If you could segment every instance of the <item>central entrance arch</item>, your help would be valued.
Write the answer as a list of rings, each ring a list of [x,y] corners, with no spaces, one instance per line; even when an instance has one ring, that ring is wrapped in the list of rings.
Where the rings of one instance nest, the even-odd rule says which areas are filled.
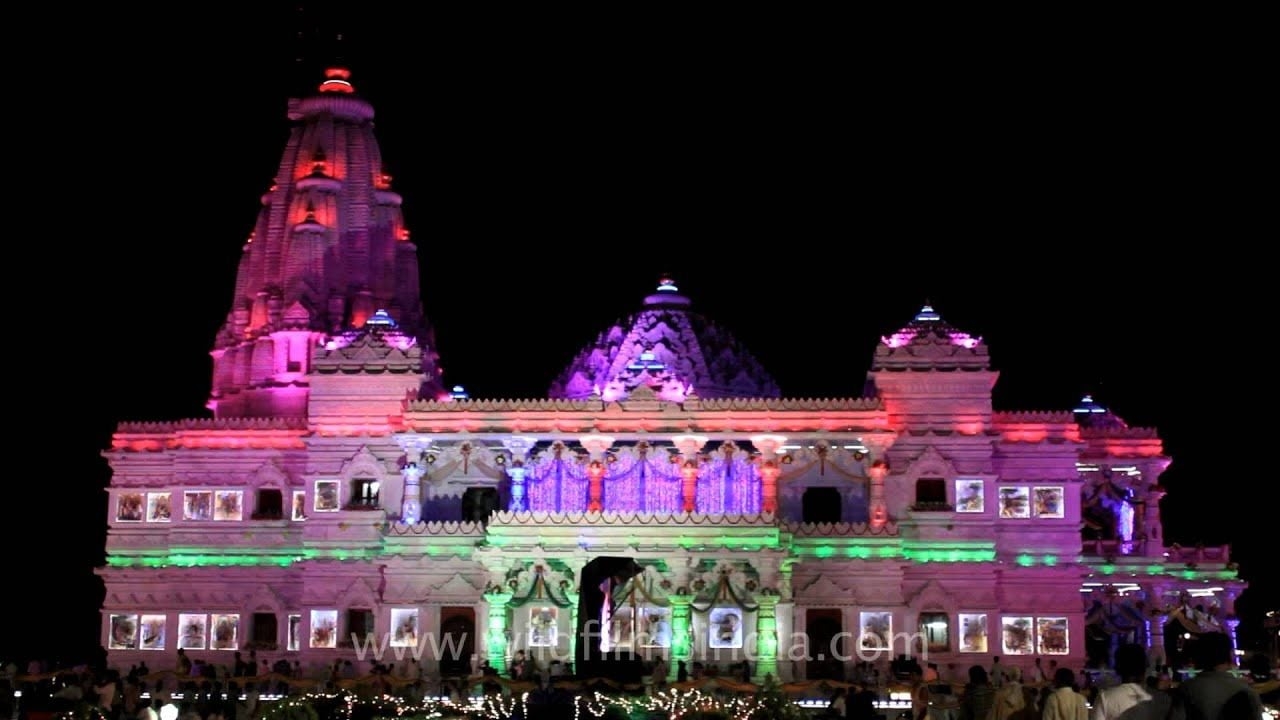
[[[605,604],[611,602],[614,591],[644,570],[634,558],[601,556],[594,559],[585,565],[581,574],[576,648],[575,653],[575,674],[583,678],[607,677],[623,683],[640,682],[643,670],[639,657],[629,650],[605,653],[601,648],[601,641],[608,628],[603,627]]]

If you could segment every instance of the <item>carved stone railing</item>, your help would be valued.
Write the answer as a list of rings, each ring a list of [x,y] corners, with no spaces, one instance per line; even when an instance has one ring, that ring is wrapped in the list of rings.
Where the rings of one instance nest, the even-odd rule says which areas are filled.
[[[264,418],[246,417],[248,418],[196,418],[173,421],[141,422],[120,422],[115,432],[125,434],[160,434],[187,431],[233,431],[256,430],[307,430],[308,426],[305,418],[284,418],[280,417]]]
[[[408,402],[405,408],[407,412],[583,412],[598,411],[603,408],[603,402],[599,400],[537,399],[467,399],[440,401],[433,399],[421,399]]]
[[[476,522],[444,521],[431,521],[412,524],[396,523],[388,525],[388,534],[402,536],[420,536],[424,535],[437,536],[484,536],[485,528],[484,524]]]
[[[1230,563],[1230,544],[1218,546],[1201,546],[1189,548],[1174,545],[1154,554],[1171,563],[1197,563],[1226,564]],[[1148,556],[1146,544],[1148,541],[1140,540],[1128,542],[1117,540],[1084,540],[1082,544],[1082,553],[1087,556],[1110,557],[1114,558],[1130,556]]]
[[[998,411],[992,413],[992,421],[993,425],[1034,423],[1039,424],[1067,424],[1074,423],[1074,415],[1068,411]]]
[[[604,512],[558,513],[535,511],[510,512],[500,511],[493,514],[488,521],[489,527],[500,526],[594,525],[624,526],[660,526],[667,525],[690,526],[773,526],[776,518],[767,512],[756,515],[677,513]]]
[[[796,537],[847,537],[862,536],[891,537],[899,535],[896,523],[888,522],[881,527],[877,528],[867,523],[783,523],[780,528]]]

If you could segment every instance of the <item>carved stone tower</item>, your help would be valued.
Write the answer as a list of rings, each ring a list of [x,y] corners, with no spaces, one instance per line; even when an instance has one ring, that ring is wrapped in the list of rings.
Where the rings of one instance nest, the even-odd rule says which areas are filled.
[[[367,322],[390,322],[421,349],[421,371],[429,385],[438,381],[434,340],[421,304],[416,245],[411,243],[400,211],[401,197],[392,191],[373,129],[374,108],[356,94],[347,69],[332,68],[313,96],[289,101],[289,117],[294,123],[274,182],[264,196],[256,227],[244,246],[238,270],[232,306],[213,348],[214,376],[208,407],[219,417],[306,416],[313,354],[329,337],[364,328]]]

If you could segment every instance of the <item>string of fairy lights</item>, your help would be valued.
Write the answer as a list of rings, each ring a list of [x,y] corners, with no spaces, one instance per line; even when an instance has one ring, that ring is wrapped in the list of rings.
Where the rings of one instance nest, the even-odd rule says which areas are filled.
[[[368,717],[364,710],[371,710],[373,717],[384,718],[503,720],[526,717],[530,693],[508,696],[492,694],[462,702],[442,697],[411,701],[388,695],[375,698],[361,698],[352,694],[312,693],[289,697],[273,703],[260,716],[260,720],[289,720],[318,714],[307,713],[318,705],[333,707],[333,714],[317,713],[326,720],[350,720],[359,714]],[[735,720],[750,720],[767,709],[757,698],[742,696],[723,699],[696,689],[684,691],[672,689],[651,696],[631,697],[608,695],[597,691],[589,695],[578,695],[573,699],[574,720],[601,718],[615,708],[626,714],[660,712],[671,720],[679,720],[694,712],[717,712]],[[70,712],[59,715],[57,720],[107,720],[99,709],[91,708],[89,712]],[[178,707],[170,703],[160,707],[160,720],[174,720],[178,715]]]

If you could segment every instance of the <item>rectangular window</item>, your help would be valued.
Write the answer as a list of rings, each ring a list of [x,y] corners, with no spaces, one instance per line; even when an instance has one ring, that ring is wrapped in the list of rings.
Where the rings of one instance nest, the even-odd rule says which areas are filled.
[[[374,633],[374,614],[371,609],[363,608],[352,608],[347,610],[347,631],[343,639],[344,645],[348,642],[360,642],[365,640]]]
[[[950,652],[950,634],[949,617],[946,613],[932,612],[920,613],[919,620],[919,631],[925,639],[926,649],[930,652]]]
[[[283,494],[281,490],[272,488],[264,488],[257,491],[256,506],[252,517],[256,520],[278,520],[283,518]]]
[[[116,522],[142,522],[144,518],[145,503],[144,494],[140,492],[122,492],[117,495],[117,501],[115,517]]]
[[[239,636],[240,616],[236,614],[213,614],[211,618],[211,638],[210,649],[217,650],[237,650],[239,646]]]
[[[252,614],[250,638],[254,649],[271,650],[276,649],[278,642],[278,622],[275,613],[259,613]]]
[[[191,521],[207,521],[213,519],[213,493],[209,491],[185,491],[184,496],[184,519]]]
[[[370,479],[354,479],[352,483],[352,489],[349,506],[356,509],[374,509],[379,507],[379,496],[380,482]]]
[[[288,617],[288,630],[287,651],[299,651],[301,646],[301,624],[302,614],[290,614]]]
[[[919,478],[916,482],[916,495],[914,509],[921,510],[933,510],[950,511],[951,507],[947,501],[946,482],[944,478]]]

